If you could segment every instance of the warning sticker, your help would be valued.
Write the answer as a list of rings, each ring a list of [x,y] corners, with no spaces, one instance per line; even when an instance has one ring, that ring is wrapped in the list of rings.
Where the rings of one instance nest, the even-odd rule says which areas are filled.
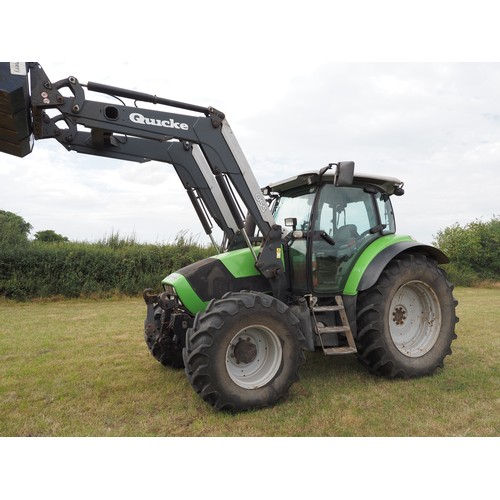
[[[11,74],[20,75],[25,75],[27,74],[26,70],[26,66],[25,62],[10,62],[10,68]]]

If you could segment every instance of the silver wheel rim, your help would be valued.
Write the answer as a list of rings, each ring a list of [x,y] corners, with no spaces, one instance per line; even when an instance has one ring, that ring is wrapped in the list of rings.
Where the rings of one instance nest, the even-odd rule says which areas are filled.
[[[246,389],[255,389],[263,386],[272,380],[280,368],[282,359],[282,348],[279,339],[275,333],[267,327],[259,325],[253,325],[243,329],[234,336],[229,345],[226,354],[226,366],[228,374],[232,381],[239,386]]]
[[[389,328],[391,337],[395,345],[400,352],[409,357],[420,357],[430,351],[435,344],[439,336],[442,320],[439,299],[433,290],[424,282],[415,280],[407,283],[400,287],[391,302],[389,313]]]

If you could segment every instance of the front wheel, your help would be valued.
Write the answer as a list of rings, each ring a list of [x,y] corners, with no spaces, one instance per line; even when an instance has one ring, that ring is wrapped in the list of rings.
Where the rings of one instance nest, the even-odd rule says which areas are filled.
[[[209,304],[205,312],[198,314],[192,327],[187,333],[184,357],[187,377],[195,391],[207,402],[219,410],[241,411],[270,406],[286,395],[291,385],[298,380],[298,370],[305,360],[303,349],[305,340],[296,317],[285,304],[267,295],[253,292],[227,293],[222,299],[214,300]]]
[[[424,255],[402,255],[390,263],[382,273],[375,285],[359,294],[357,315],[358,331],[356,342],[359,360],[373,373],[390,377],[400,377],[405,378],[429,375],[444,364],[444,358],[451,353],[451,343],[456,338],[455,325],[458,320],[455,314],[456,301],[452,293],[453,288],[442,271],[433,260],[428,260]]]

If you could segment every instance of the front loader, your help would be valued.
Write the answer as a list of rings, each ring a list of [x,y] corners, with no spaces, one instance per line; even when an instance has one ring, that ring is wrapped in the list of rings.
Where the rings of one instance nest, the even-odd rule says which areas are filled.
[[[220,250],[218,254],[173,272],[163,280],[161,294],[148,288],[143,294],[147,309],[143,336],[152,355],[165,366],[184,368],[190,384],[204,400],[218,410],[239,411],[270,406],[286,396],[305,360],[305,351],[319,351],[327,355],[355,355],[370,372],[392,378],[408,378],[433,374],[443,363],[455,338],[456,305],[451,286],[439,265],[449,261],[440,250],[396,233],[391,197],[403,195],[403,183],[395,178],[356,173],[352,161],[337,162],[260,187],[222,111],[93,82],[81,83],[74,76],[52,83],[38,63],[0,63],[0,151],[23,157],[31,152],[34,140],[53,138],[70,151],[137,162],[160,161],[174,166],[206,234]],[[88,92],[116,96],[116,103],[89,100]],[[211,234],[216,223],[225,237],[219,246]],[[150,106],[138,107],[139,101]]]

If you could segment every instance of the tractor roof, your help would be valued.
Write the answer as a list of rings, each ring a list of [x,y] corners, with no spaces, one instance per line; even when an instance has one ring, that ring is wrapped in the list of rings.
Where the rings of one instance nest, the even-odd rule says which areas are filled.
[[[309,171],[281,181],[270,183],[266,188],[271,192],[275,192],[279,193],[302,186],[315,184],[320,180],[319,171]],[[395,189],[402,187],[403,182],[395,177],[377,176],[370,174],[358,173],[354,175],[353,184],[365,184],[372,185],[390,195],[394,193]],[[327,182],[334,183],[335,172],[331,171],[327,171],[321,178],[322,182]]]

